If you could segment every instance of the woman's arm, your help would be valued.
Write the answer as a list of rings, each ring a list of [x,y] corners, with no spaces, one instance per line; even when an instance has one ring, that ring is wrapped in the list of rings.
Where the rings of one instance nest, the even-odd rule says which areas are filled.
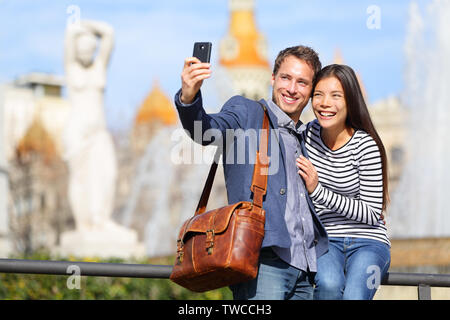
[[[299,173],[304,180],[307,189],[312,199],[331,210],[348,218],[355,221],[371,225],[376,225],[379,221],[383,219],[382,214],[383,189],[382,178],[382,170],[381,157],[377,148],[375,152],[371,146],[363,152],[359,161],[360,165],[359,169],[360,189],[360,199],[351,198],[330,190],[322,185],[318,180],[317,172],[312,163],[307,158],[303,157],[297,159],[297,166],[300,168]]]
[[[64,41],[64,61],[66,68],[71,63],[75,61],[75,40],[78,33],[81,32],[81,28],[79,25],[75,24],[70,24],[66,29]]]

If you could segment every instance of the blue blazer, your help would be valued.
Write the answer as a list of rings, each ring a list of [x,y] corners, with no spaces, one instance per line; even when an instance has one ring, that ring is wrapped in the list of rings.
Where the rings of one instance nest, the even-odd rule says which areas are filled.
[[[252,180],[254,165],[254,161],[250,161],[259,145],[259,131],[262,127],[263,109],[257,101],[247,99],[241,96],[234,96],[226,102],[220,112],[215,114],[207,114],[202,105],[202,99],[200,90],[192,104],[186,106],[181,104],[179,99],[180,89],[175,96],[175,102],[182,125],[190,133],[191,137],[195,137],[194,124],[197,120],[197,129],[201,122],[202,135],[208,129],[220,130],[224,139],[222,143],[227,160],[223,162],[225,181],[229,205],[240,201],[252,201],[252,194],[250,187]],[[264,198],[263,207],[266,211],[265,234],[262,247],[274,246],[290,248],[291,242],[284,217],[286,206],[286,193],[287,187],[285,163],[285,148],[280,136],[270,133],[269,138],[268,154],[270,158],[269,173],[267,187],[267,192]],[[316,214],[311,198],[307,197],[314,225],[316,254],[318,258],[328,250],[328,239],[326,231]],[[226,133],[227,129],[240,129],[244,132],[253,130],[256,134],[257,144],[248,142],[252,139],[245,138],[245,162],[238,158],[242,155],[242,144],[229,142]],[[267,108],[270,121],[270,131],[278,128],[276,116]],[[200,136],[197,142],[207,146],[213,141],[203,141]],[[272,159],[278,159],[277,167],[272,168]],[[303,155],[307,156],[303,141],[301,141]],[[272,155],[272,149],[279,153]],[[260,102],[267,106],[263,98]],[[236,134],[232,138],[236,142]],[[276,141],[271,141],[275,136]]]

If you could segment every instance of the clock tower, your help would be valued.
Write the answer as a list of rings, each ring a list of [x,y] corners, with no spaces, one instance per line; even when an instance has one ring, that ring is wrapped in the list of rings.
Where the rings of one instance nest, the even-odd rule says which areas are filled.
[[[228,34],[220,41],[219,58],[220,65],[224,68],[232,89],[232,94],[242,95],[250,99],[258,100],[262,98],[268,99],[271,76],[271,69],[267,57],[268,48],[266,38],[257,30],[254,16],[254,0],[230,0],[229,4],[231,13]]]

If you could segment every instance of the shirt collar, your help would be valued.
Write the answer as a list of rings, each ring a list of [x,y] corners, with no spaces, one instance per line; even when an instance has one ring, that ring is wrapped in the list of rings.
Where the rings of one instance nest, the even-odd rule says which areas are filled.
[[[268,106],[271,111],[275,114],[277,121],[278,128],[279,127],[285,128],[294,131],[298,134],[301,134],[306,128],[306,126],[299,120],[296,125],[295,125],[293,120],[283,111],[282,111],[280,107],[271,100],[268,100]]]

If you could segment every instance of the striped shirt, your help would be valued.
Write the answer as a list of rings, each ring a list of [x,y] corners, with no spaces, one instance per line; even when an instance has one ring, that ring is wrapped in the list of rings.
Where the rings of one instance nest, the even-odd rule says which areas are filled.
[[[362,130],[356,130],[350,140],[343,146],[336,150],[329,149],[321,139],[321,127],[316,119],[308,124],[308,129],[304,133],[305,143],[310,160],[316,169],[319,177],[319,183],[310,196],[313,201],[317,214],[327,230],[329,237],[354,237],[378,240],[390,245],[387,230],[381,217],[383,196],[383,184],[381,156],[377,144],[369,134]]]

